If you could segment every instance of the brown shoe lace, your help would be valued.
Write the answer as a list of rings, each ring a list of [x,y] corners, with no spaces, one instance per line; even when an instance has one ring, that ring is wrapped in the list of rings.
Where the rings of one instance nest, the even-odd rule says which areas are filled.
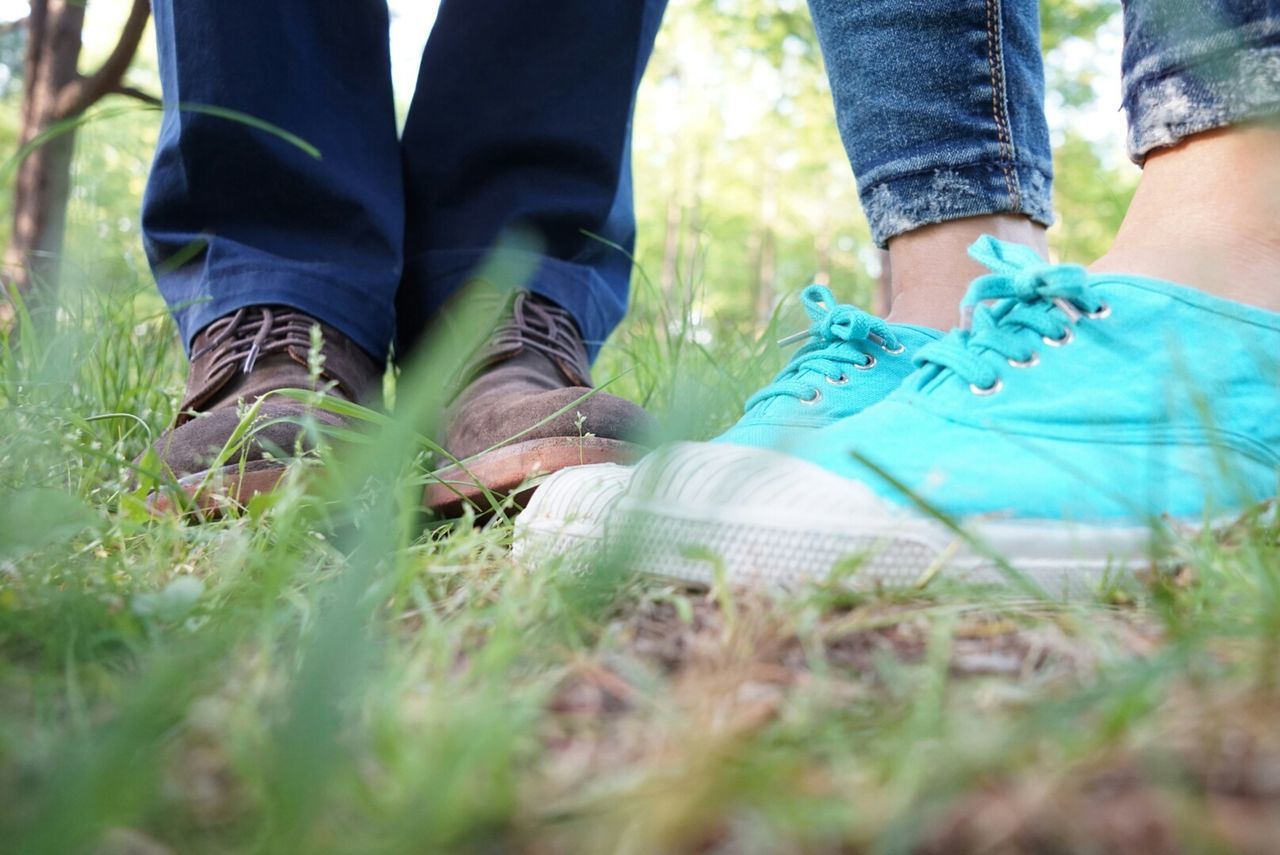
[[[589,365],[581,335],[575,322],[567,311],[550,301],[526,291],[516,292],[507,318],[497,326],[477,356],[462,374],[465,382],[469,382],[489,367],[525,349],[538,352],[550,359],[564,374],[572,384],[584,386],[591,386]]]
[[[192,363],[210,353],[216,355],[206,372],[215,376],[239,362],[239,371],[243,374],[250,373],[261,356],[286,352],[290,348],[311,349],[311,329],[317,321],[302,313],[285,307],[249,306],[238,310],[211,323],[206,331],[208,335],[205,345],[191,355]]]

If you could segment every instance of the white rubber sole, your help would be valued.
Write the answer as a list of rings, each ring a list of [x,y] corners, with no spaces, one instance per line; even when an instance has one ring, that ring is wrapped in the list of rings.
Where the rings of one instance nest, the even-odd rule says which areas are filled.
[[[1150,529],[1070,527],[1051,521],[969,524],[966,538],[931,520],[864,516],[858,523],[776,511],[765,518],[718,509],[676,509],[660,504],[621,500],[610,523],[610,556],[620,556],[637,572],[707,585],[722,579],[730,584],[790,588],[831,580],[856,590],[921,586],[939,574],[961,582],[1018,586],[1025,581],[1051,595],[1078,593],[1097,588],[1108,576],[1150,566]]]
[[[573,552],[589,553],[603,546],[608,517],[615,504],[625,493],[635,467],[606,463],[566,468],[551,475],[540,484],[523,511],[516,519],[512,551],[517,557],[528,556],[548,557]]]
[[[920,585],[937,575],[971,583],[1034,586],[1053,596],[1093,591],[1109,576],[1152,566],[1152,528],[1069,524],[1059,520],[968,520],[961,535],[942,522],[882,500],[867,487],[785,454],[732,446],[685,444],[663,449],[624,474],[566,470],[560,486],[549,480],[534,497],[543,503],[526,527],[558,552],[598,549],[592,560],[618,562],[641,573],[706,585],[717,581],[782,589],[831,580],[853,589],[898,588]]]

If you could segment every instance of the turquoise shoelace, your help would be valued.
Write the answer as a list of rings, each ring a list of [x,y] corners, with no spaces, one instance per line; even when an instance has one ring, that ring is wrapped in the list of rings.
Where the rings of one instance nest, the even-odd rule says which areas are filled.
[[[745,410],[749,412],[758,405],[778,397],[792,397],[811,404],[821,399],[821,390],[800,376],[810,372],[820,372],[830,384],[840,386],[850,381],[850,371],[868,370],[876,364],[876,358],[863,349],[869,343],[876,344],[888,354],[900,354],[904,347],[887,322],[852,306],[838,303],[830,290],[821,285],[809,285],[802,293],[802,302],[812,321],[809,331],[783,340],[780,345],[807,338],[809,342],[795,353],[787,365],[772,382],[747,400]]]
[[[1082,318],[1102,318],[1110,311],[1093,291],[1083,266],[1048,264],[1028,247],[1004,243],[986,235],[970,248],[970,255],[994,271],[973,281],[960,307],[970,317],[967,328],[954,330],[942,339],[920,349],[913,362],[926,369],[921,386],[948,370],[968,383],[975,394],[992,394],[1002,388],[1001,372],[1007,367],[1026,368],[1039,363],[1037,345],[1062,346],[1074,339],[1074,325]]]

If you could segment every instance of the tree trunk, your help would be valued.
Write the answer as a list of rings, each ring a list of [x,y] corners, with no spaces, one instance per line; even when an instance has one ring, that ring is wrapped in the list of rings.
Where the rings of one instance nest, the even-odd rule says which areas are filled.
[[[52,284],[57,282],[59,258],[64,238],[74,134],[69,131],[56,136],[32,150],[19,166],[14,187],[12,236],[4,263],[10,280],[23,292],[36,283]],[[20,142],[24,147],[60,121],[59,98],[64,89],[76,79],[85,6],[64,0],[36,0],[33,4],[25,69],[24,96]]]
[[[24,74],[24,95],[20,133],[21,146],[28,146],[53,129],[54,135],[35,146],[19,165],[14,184],[12,236],[4,258],[4,278],[21,292],[28,292],[33,285],[57,286],[65,232],[75,138],[74,130],[56,130],[59,123],[78,117],[108,93],[119,92],[153,102],[150,96],[120,87],[124,74],[135,55],[149,16],[148,0],[135,0],[112,54],[95,74],[85,77],[78,72],[85,12],[84,0],[32,0]]]

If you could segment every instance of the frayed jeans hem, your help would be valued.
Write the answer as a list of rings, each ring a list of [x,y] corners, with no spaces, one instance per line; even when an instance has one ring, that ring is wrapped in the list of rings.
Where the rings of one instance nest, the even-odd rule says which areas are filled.
[[[1176,69],[1157,79],[1149,79],[1127,86],[1125,108],[1129,118],[1128,151],[1132,160],[1139,165],[1156,149],[1172,146],[1193,135],[1238,124],[1280,116],[1280,44],[1240,50],[1217,55],[1191,66]]]
[[[1047,227],[1053,223],[1051,188],[1052,176],[1041,168],[1027,163],[987,162],[955,167],[944,166],[903,175],[864,187],[859,194],[876,244],[883,248],[891,238],[927,225],[971,217],[998,214],[1022,214]]]

